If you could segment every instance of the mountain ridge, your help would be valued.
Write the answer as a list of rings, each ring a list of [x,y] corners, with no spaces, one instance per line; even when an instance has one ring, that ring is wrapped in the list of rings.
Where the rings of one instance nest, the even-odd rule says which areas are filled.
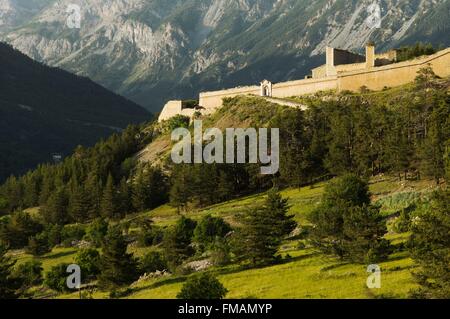
[[[0,67],[1,71],[0,76],[0,150],[2,155],[0,162],[0,181],[11,174],[22,173],[42,162],[51,161],[54,153],[64,155],[69,153],[78,145],[90,146],[99,140],[125,128],[129,124],[136,124],[151,119],[151,115],[145,110],[136,104],[111,92],[87,78],[80,77],[60,69],[48,67],[29,58],[5,44],[0,43]]]

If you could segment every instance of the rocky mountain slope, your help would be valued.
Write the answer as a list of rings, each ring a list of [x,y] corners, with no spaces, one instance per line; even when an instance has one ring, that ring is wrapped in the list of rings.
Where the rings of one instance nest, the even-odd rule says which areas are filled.
[[[27,12],[27,19],[16,19],[14,31],[4,20],[0,27],[1,37],[23,52],[35,59],[87,76],[111,89],[124,95],[152,110],[159,110],[166,99],[193,97],[200,91],[257,82],[264,78],[279,81],[302,77],[313,67],[324,62],[323,53],[326,45],[359,51],[367,41],[373,40],[381,50],[417,41],[427,41],[446,46],[450,43],[449,36],[450,1],[444,0],[365,0],[361,1],[337,0],[60,0],[33,0],[38,4],[32,13]],[[77,4],[80,8],[80,28],[69,28],[67,22],[71,14],[67,9],[70,4]],[[24,2],[17,0],[0,0],[0,8],[9,3]],[[372,23],[378,14],[381,19],[380,25]],[[19,16],[24,11],[16,10]]]
[[[12,174],[20,174],[42,162],[52,161],[54,154],[68,155],[78,145],[91,146],[101,138],[106,137],[124,128],[131,123],[138,123],[150,120],[152,115],[134,103],[109,91],[88,79],[80,77],[59,69],[48,67],[29,58],[5,44],[0,43],[0,181]]]

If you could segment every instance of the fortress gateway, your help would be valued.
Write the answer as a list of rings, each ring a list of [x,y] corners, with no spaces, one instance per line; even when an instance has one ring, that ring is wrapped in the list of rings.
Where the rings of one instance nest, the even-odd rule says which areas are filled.
[[[366,46],[366,53],[365,57],[348,51],[326,47],[326,64],[312,70],[312,75],[302,80],[297,80],[273,84],[267,80],[262,81],[259,86],[249,86],[217,91],[199,93],[199,108],[191,108],[185,107],[182,101],[169,101],[164,107],[159,117],[159,121],[166,120],[176,115],[183,115],[192,117],[196,111],[205,115],[210,114],[222,106],[222,98],[243,95],[252,95],[270,98],[283,98],[313,93],[326,90],[334,90],[338,92],[347,90],[352,91],[358,91],[364,86],[371,90],[381,90],[386,87],[394,87],[412,82],[421,68],[430,65],[438,76],[443,77],[450,76],[450,48],[438,52],[432,55],[397,63],[397,51],[393,50],[382,54],[376,54],[374,45],[370,44]]]

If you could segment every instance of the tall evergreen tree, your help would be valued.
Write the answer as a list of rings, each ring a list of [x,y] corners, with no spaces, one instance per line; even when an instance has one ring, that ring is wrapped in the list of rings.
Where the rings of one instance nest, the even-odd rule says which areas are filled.
[[[367,183],[354,175],[349,174],[335,180],[327,185],[320,206],[310,214],[309,219],[313,226],[310,232],[310,239],[313,245],[326,253],[334,254],[342,258],[346,258],[358,262],[382,260],[389,252],[389,244],[382,238],[387,231],[385,222],[379,213],[379,209],[375,207],[370,206],[370,196]]]
[[[423,166],[426,174],[433,177],[439,186],[440,181],[445,175],[445,143],[450,137],[450,106],[442,99],[439,104],[435,106],[429,117],[427,125],[427,134],[422,147],[422,157],[424,161]]]
[[[137,279],[138,275],[138,265],[132,254],[127,253],[127,244],[119,227],[112,227],[110,229],[105,237],[102,247],[102,252],[100,266],[99,284],[105,288],[113,288],[128,285]]]
[[[67,212],[68,203],[67,196],[65,189],[61,188],[51,194],[46,203],[40,210],[41,213],[44,219],[47,224],[52,224],[63,225],[67,223],[69,219]]]
[[[413,258],[420,267],[418,272],[415,273],[415,277],[420,285],[420,289],[414,292],[414,296],[422,298],[449,298],[450,294],[450,223],[450,190],[448,189],[435,193],[430,206],[422,210],[417,217],[413,219],[412,228],[412,235],[408,243]]]
[[[101,204],[101,215],[104,217],[109,218],[113,218],[117,217],[116,214],[118,211],[117,197],[117,193],[114,184],[113,178],[111,174],[109,174],[108,177],[103,193]]]
[[[164,235],[163,244],[165,256],[171,269],[171,270],[175,270],[185,259],[193,255],[195,251],[191,245],[194,233],[196,226],[196,222],[183,216],[178,220],[176,225],[171,229],[167,230]]]
[[[253,266],[266,264],[272,262],[284,237],[288,235],[295,227],[295,223],[292,216],[287,215],[288,209],[287,200],[282,198],[278,193],[272,190],[269,195],[264,205],[249,210],[246,214],[242,216],[242,226],[235,239],[235,253],[239,261],[247,261]]]
[[[273,215],[273,234],[278,237],[282,238],[288,235],[295,229],[297,224],[293,219],[295,215],[287,215],[290,207],[288,203],[288,198],[282,198],[281,194],[274,189],[271,189],[268,193],[268,195],[264,205],[264,207],[267,211]]]
[[[0,244],[0,299],[14,299],[18,297],[16,292],[19,287],[20,289],[20,282],[16,279],[13,278],[12,274],[13,268],[15,264],[15,261],[12,261],[10,257],[6,256],[7,251],[6,247]]]
[[[88,206],[87,209],[87,215],[90,219],[94,219],[100,216],[100,204],[102,196],[102,183],[98,176],[95,172],[89,174],[85,183],[85,189]]]
[[[118,187],[118,193],[117,206],[118,214],[123,217],[124,216],[128,213],[132,212],[131,193],[131,191],[127,181],[125,177],[123,178],[122,178]]]
[[[134,210],[140,212],[144,211],[147,207],[147,199],[149,195],[149,191],[147,185],[145,184],[145,180],[143,170],[139,171],[133,183],[132,190],[132,203]]]

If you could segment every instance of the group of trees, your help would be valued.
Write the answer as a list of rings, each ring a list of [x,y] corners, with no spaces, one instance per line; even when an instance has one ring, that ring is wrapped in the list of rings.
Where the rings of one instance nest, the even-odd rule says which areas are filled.
[[[449,137],[449,97],[445,89],[440,86],[431,68],[420,70],[414,87],[399,94],[390,93],[361,95],[343,94],[332,99],[308,98],[303,99],[309,106],[308,110],[283,109],[270,119],[269,126],[280,128],[280,173],[275,177],[259,175],[260,164],[215,164],[169,165],[170,172],[168,176],[157,168],[136,166],[133,155],[147,143],[154,133],[145,133],[138,127],[130,127],[120,135],[116,135],[90,149],[78,147],[72,156],[57,166],[44,165],[20,178],[12,177],[0,188],[0,211],[7,213],[24,208],[40,206],[46,222],[50,224],[60,224],[90,221],[97,217],[120,218],[130,212],[152,208],[170,199],[172,205],[184,209],[190,205],[205,206],[249,193],[267,190],[275,184],[281,186],[294,186],[305,185],[325,176],[353,173],[363,177],[385,172],[398,173],[400,179],[410,173],[433,176],[438,183],[444,176],[444,146]],[[227,99],[225,106],[236,103],[237,99]]]
[[[419,266],[419,270],[414,273],[414,275],[421,288],[415,291],[413,296],[420,298],[449,298],[450,294],[450,236],[448,235],[450,232],[450,190],[447,185],[447,189],[435,193],[432,199],[429,207],[419,211],[419,214],[412,220],[411,227],[412,234],[409,240],[408,245],[412,257]]]
[[[386,92],[366,94],[357,94],[345,93],[334,98],[306,97],[301,101],[310,107],[305,111],[285,108],[275,113],[269,120],[268,126],[280,128],[280,171],[275,177],[261,176],[259,172],[260,164],[225,165],[221,164],[212,164],[176,165],[171,169],[170,188],[170,203],[184,210],[188,205],[205,206],[245,194],[269,189],[274,184],[280,186],[302,186],[330,176],[339,176],[350,173],[366,177],[382,173],[398,174],[399,179],[414,177],[431,176],[440,184],[444,176],[444,166],[445,146],[450,137],[450,130],[448,120],[450,116],[450,97],[441,85],[430,67],[421,69],[413,86],[400,92]],[[232,98],[224,100],[224,109],[240,105],[244,108],[247,104],[240,98]],[[267,121],[259,124],[267,126]],[[256,128],[259,123],[252,123]]]
[[[0,188],[0,195],[3,212],[7,213],[26,208],[40,206],[45,222],[52,224],[64,224],[70,222],[79,222],[88,221],[100,216],[105,217],[116,218],[140,207],[133,207],[132,193],[140,192],[132,181],[136,174],[141,180],[151,179],[153,172],[148,172],[148,170],[136,171],[133,157],[138,150],[150,140],[152,133],[143,133],[143,127],[131,126],[120,134],[115,134],[105,141],[101,141],[91,148],[77,147],[73,155],[65,159],[62,163],[55,165],[42,165],[20,178],[10,177]],[[118,204],[112,209],[112,204]]]

